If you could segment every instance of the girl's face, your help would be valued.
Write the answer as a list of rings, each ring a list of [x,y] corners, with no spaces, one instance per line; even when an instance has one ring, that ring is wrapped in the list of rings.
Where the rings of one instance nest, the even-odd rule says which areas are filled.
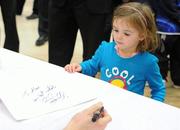
[[[140,35],[137,29],[133,27],[128,24],[126,19],[120,18],[122,19],[118,19],[114,20],[113,25],[112,31],[112,35],[114,40],[117,45],[117,49],[119,54],[123,53],[130,54],[136,53],[136,50],[137,46],[142,39],[143,41],[143,37],[140,37]]]

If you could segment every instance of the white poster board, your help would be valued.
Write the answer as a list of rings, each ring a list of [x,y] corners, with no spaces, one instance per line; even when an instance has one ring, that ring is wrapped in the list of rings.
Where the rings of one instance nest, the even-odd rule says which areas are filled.
[[[85,77],[80,74],[72,74],[65,72],[62,68],[58,69],[54,69],[47,68],[36,70],[29,70],[22,68],[20,68],[16,70],[7,70],[1,71],[0,77],[1,81],[0,90],[0,97],[3,102],[9,111],[13,116],[17,120],[27,119],[54,111],[61,110],[81,104],[95,99],[96,95],[93,87],[89,87],[83,86],[87,79],[86,75]],[[77,90],[81,91],[81,94],[77,93],[76,94]],[[44,69],[49,73],[44,73]],[[51,69],[48,72],[47,69]]]

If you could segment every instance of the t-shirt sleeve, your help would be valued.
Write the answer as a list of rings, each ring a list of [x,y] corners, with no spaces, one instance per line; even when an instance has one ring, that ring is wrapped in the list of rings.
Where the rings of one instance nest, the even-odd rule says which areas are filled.
[[[150,60],[153,62],[149,62],[147,66],[146,72],[146,76],[149,86],[151,89],[151,98],[159,101],[163,102],[165,97],[165,86],[163,82],[162,76],[161,76],[159,67],[157,61],[158,63],[158,59],[157,58],[153,58],[153,60]]]
[[[82,68],[82,73],[90,76],[95,76],[99,70],[100,68],[101,61],[103,56],[104,51],[104,47],[106,43],[107,42],[103,41],[98,48],[95,53],[92,57],[91,59],[85,61],[80,64]]]

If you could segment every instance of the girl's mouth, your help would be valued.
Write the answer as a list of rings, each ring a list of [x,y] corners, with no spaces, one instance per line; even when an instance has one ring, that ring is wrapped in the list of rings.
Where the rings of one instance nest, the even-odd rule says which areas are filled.
[[[117,42],[116,41],[117,45],[120,45],[124,43],[122,42]]]

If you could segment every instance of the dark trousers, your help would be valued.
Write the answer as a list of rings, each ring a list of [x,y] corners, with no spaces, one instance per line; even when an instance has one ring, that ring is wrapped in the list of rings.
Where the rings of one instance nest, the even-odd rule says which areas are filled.
[[[110,41],[111,32],[112,30],[112,22],[113,12],[117,6],[121,5],[122,4],[123,4],[122,0],[112,0],[112,8],[111,12],[108,16],[106,20],[105,31],[105,39],[103,40],[108,41]]]
[[[16,13],[20,15],[22,14],[23,9],[25,2],[25,0],[15,0],[17,1],[16,6]]]
[[[48,8],[49,0],[39,0],[38,3],[39,1],[38,5],[39,11],[39,17],[38,30],[39,36],[44,35],[48,35]]]
[[[92,56],[99,45],[104,38],[104,26],[105,28],[107,14],[93,14],[89,13],[85,5],[83,4],[85,4],[84,0],[83,1],[78,3],[79,4],[73,4],[67,3],[61,7],[56,4],[54,0],[50,1],[49,14],[49,62],[60,66],[64,66],[67,64],[69,64],[73,55],[74,48],[78,29],[79,29],[82,37],[83,45],[83,60],[86,60],[92,57]]]
[[[35,14],[38,14],[38,1],[40,0],[34,0],[33,5],[33,12],[31,13]]]
[[[19,50],[19,40],[17,31],[15,15],[16,4],[16,0],[0,0],[0,2],[2,14],[4,24],[5,32],[5,39],[4,48],[12,50],[18,52]]]
[[[170,74],[173,82],[174,82],[175,85],[180,85],[180,43],[179,45],[180,41],[180,36],[176,35],[178,36],[172,35],[166,35],[166,38],[164,39],[162,39],[163,45],[164,43],[165,51],[161,52],[159,52],[157,53],[159,58],[159,64],[161,73],[163,78],[165,79],[167,76],[168,70],[170,70]]]
[[[23,9],[25,2],[25,0],[15,0],[17,1],[16,10],[17,15],[18,14],[22,14]],[[33,5],[33,6],[32,12],[33,11],[32,13],[34,14],[38,14],[38,0],[34,0]]]

